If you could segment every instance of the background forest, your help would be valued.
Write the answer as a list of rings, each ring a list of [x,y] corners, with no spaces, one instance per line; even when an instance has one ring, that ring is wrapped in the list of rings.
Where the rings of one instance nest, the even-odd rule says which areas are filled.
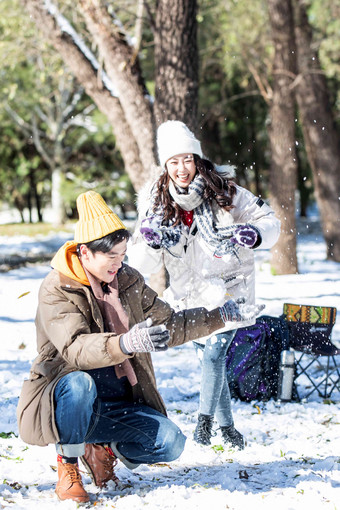
[[[168,118],[185,121],[201,140],[206,156],[217,163],[231,163],[237,165],[237,182],[269,201],[282,221],[282,234],[272,254],[272,267],[277,274],[298,273],[296,254],[296,214],[304,215],[315,201],[319,211],[329,259],[340,261],[340,60],[340,0],[119,0],[115,1],[87,0],[1,0],[0,5],[0,53],[2,65],[0,72],[0,204],[19,209],[23,223],[33,221],[32,210],[36,209],[39,222],[44,220],[44,210],[51,203],[56,223],[61,223],[74,215],[76,195],[94,187],[122,216],[135,209],[135,192],[158,171],[154,137],[156,126]]]

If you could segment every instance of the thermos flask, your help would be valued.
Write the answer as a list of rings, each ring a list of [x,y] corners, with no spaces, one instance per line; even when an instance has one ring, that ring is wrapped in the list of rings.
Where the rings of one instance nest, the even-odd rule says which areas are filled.
[[[279,371],[278,394],[277,399],[283,401],[290,401],[292,397],[295,367],[295,359],[294,352],[290,350],[283,350],[281,353],[281,357]]]

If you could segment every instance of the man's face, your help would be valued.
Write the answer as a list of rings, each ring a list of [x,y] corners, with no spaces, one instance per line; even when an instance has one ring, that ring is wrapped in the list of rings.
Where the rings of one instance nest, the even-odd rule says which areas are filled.
[[[108,283],[112,282],[115,276],[122,265],[122,263],[126,254],[127,246],[127,241],[124,240],[117,244],[107,253],[100,252],[92,253],[86,245],[81,245],[80,249],[81,257],[81,261],[84,267],[97,279],[99,283]]]

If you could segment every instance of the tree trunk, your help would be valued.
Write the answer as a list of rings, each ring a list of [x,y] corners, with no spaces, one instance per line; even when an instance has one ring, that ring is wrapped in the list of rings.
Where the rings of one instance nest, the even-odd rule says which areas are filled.
[[[154,133],[153,119],[150,99],[147,93],[139,64],[139,60],[135,58],[134,47],[128,44],[125,36],[113,21],[107,10],[101,4],[101,0],[80,0],[79,3],[85,16],[87,27],[97,45],[109,77],[117,90],[119,101],[123,110],[124,114],[138,147],[141,161],[146,173],[156,165],[155,156]]]
[[[57,166],[52,168],[51,183],[51,205],[53,213],[53,225],[62,225],[65,220],[65,213],[61,189],[62,181],[62,172],[61,167]]]
[[[154,115],[157,126],[167,120],[180,120],[187,124],[195,132],[197,125],[198,97],[198,58],[197,35],[197,0],[159,0],[157,4],[154,39],[155,45],[155,96]],[[164,266],[157,274],[150,275],[150,285],[160,296],[168,285],[168,275]]]
[[[21,0],[36,23],[56,49],[98,107],[107,117],[113,129],[118,147],[123,158],[125,168],[136,190],[156,172],[153,111],[150,100],[147,94],[135,49],[127,44],[127,38],[117,27],[101,0],[80,0],[79,4],[84,14],[87,27],[89,40],[96,43],[106,71],[117,92],[117,97],[113,96],[112,92],[102,81],[98,68],[77,44],[74,36],[61,27],[58,14],[52,13],[43,0]],[[196,36],[197,26],[196,13],[197,7],[196,0],[159,0],[157,3],[155,40],[156,70],[155,76],[156,88],[155,111],[157,111],[157,124],[172,118],[181,119],[195,131],[198,102],[198,56]]]
[[[29,178],[30,186],[32,193],[34,197],[37,213],[37,216],[38,222],[42,222],[43,220],[41,208],[41,203],[39,194],[37,189],[35,175],[35,171],[32,169],[30,169]]]
[[[198,101],[198,59],[197,36],[197,0],[158,0],[155,25],[155,107],[154,111],[155,119],[157,125],[167,120],[182,120],[194,131],[196,130]]]
[[[332,112],[326,80],[321,68],[317,53],[313,50],[312,33],[303,0],[296,0],[295,5],[295,33],[297,49],[298,74],[297,85],[295,91],[300,113],[304,139],[308,160],[312,170],[315,193],[320,213],[324,237],[327,245],[327,258],[340,263],[340,137],[337,131]]]
[[[105,86],[100,78],[98,71],[91,62],[78,47],[71,35],[62,30],[56,22],[55,18],[44,6],[44,1],[40,0],[21,0],[23,4],[27,9],[39,28],[44,34],[49,42],[54,46],[77,79],[83,86],[86,92],[92,99],[102,113],[106,115],[113,129],[118,147],[122,156],[126,170],[134,187],[138,190],[147,177],[140,158],[138,147],[120,104],[118,99],[112,95],[111,91]]]
[[[271,173],[270,178],[271,204],[276,214],[281,221],[281,236],[272,250],[272,266],[276,274],[293,274],[298,272],[296,252],[295,199],[295,193],[297,177],[297,167],[295,149],[295,106],[293,96],[290,87],[295,76],[294,37],[292,8],[290,0],[268,0],[270,22],[275,51],[273,77],[273,95],[270,107],[270,118],[269,135],[271,150]]]
[[[31,224],[33,223],[32,206],[31,194],[31,190],[29,190],[26,196],[27,204],[27,206],[29,218],[28,222]]]

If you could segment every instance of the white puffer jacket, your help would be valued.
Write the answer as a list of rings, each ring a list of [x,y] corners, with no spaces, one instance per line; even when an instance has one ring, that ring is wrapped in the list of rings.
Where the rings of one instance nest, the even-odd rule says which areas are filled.
[[[135,233],[129,243],[128,252],[129,264],[137,269],[143,274],[150,274],[158,272],[164,264],[169,274],[170,285],[163,294],[163,298],[174,308],[181,309],[203,306],[209,310],[222,305],[230,298],[244,297],[247,304],[255,304],[255,275],[254,250],[239,247],[238,257],[233,254],[228,254],[220,258],[214,257],[214,248],[204,241],[196,225],[195,219],[190,228],[185,229],[178,244],[167,250],[162,248],[154,249],[147,245],[139,231],[140,222],[149,215],[147,211],[149,205],[147,200],[139,200],[139,217]],[[222,209],[215,202],[212,206],[216,226],[225,226],[235,223],[247,223],[255,226],[261,234],[262,242],[259,249],[267,249],[272,247],[278,239],[280,231],[280,221],[276,218],[272,209],[260,199],[244,188],[236,186],[237,192],[233,200],[234,208],[229,212]],[[221,332],[253,324],[255,320],[244,322],[230,322]],[[206,338],[198,340],[203,344]]]

